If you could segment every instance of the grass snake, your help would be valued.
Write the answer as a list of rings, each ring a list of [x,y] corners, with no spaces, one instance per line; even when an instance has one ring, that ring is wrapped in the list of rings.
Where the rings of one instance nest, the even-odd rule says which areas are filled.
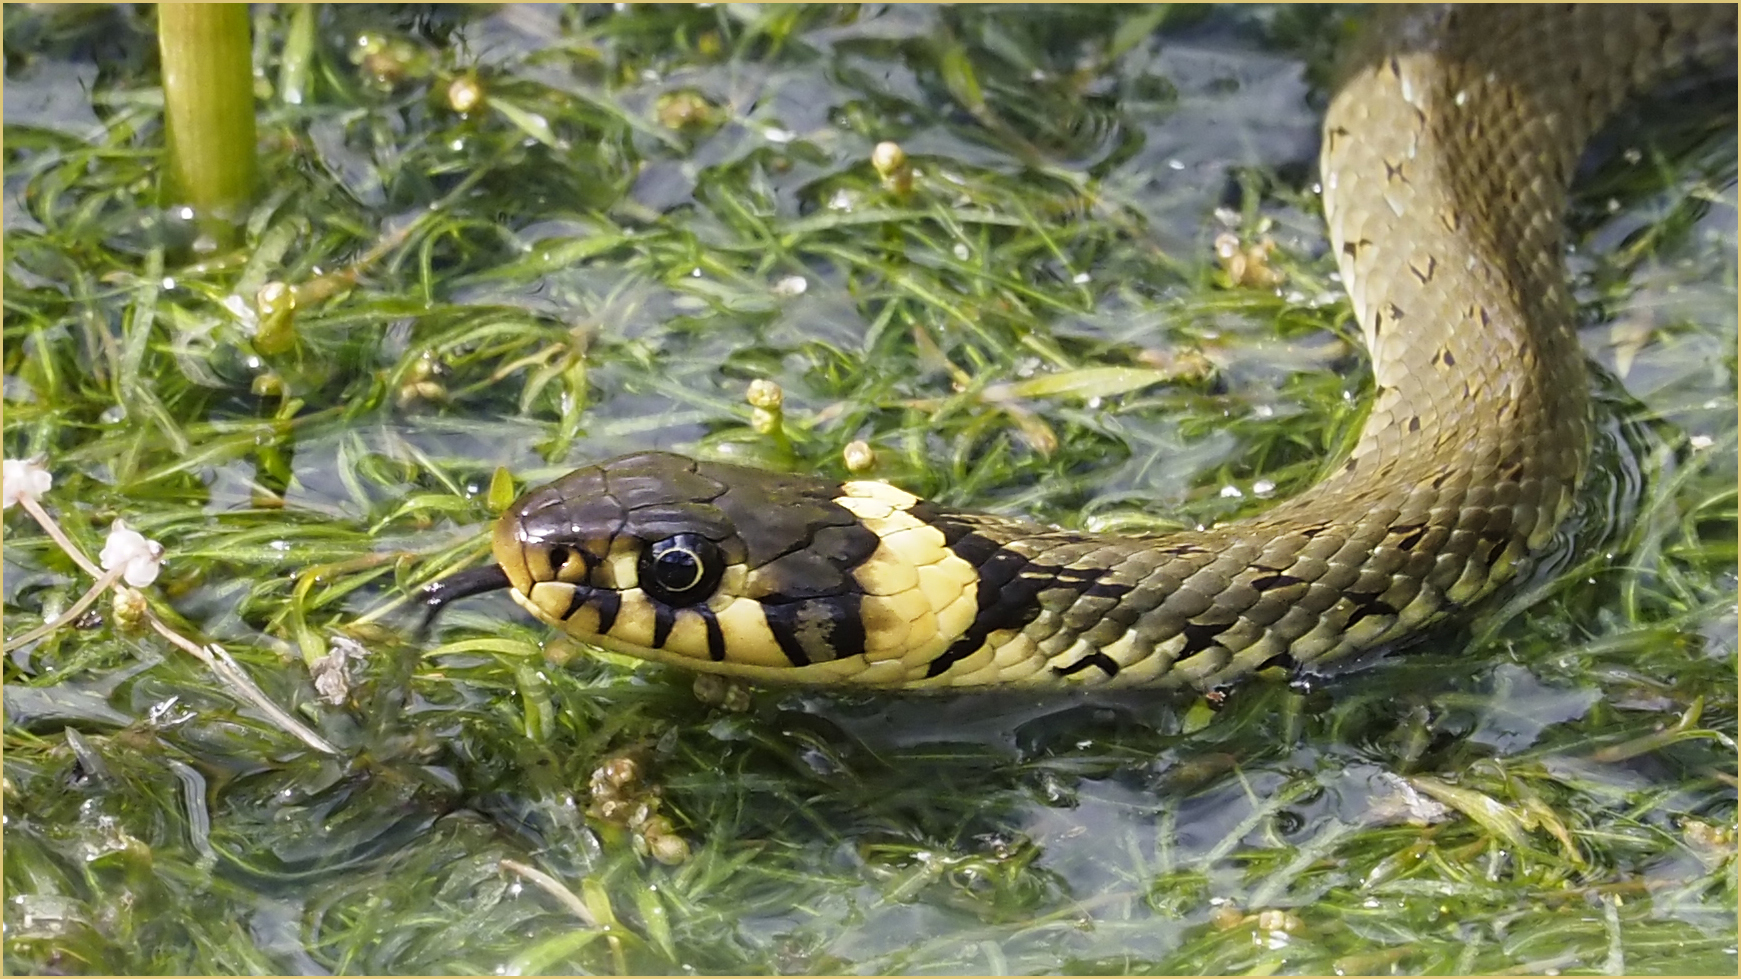
[[[1570,182],[1586,141],[1628,97],[1693,64],[1735,66],[1736,6],[1563,6],[1385,8],[1351,50],[1324,119],[1320,176],[1329,238],[1372,362],[1376,394],[1353,451],[1312,488],[1257,516],[1204,529],[1150,537],[1101,536],[938,506],[884,483],[777,474],[653,452],[580,469],[517,500],[495,525],[495,567],[452,577],[425,590],[432,609],[459,595],[505,586],[531,614],[591,644],[661,662],[766,681],[906,687],[1106,684],[1216,688],[1268,667],[1319,666],[1406,639],[1522,575],[1568,511],[1590,451],[1588,389],[1564,264],[1564,216]]]

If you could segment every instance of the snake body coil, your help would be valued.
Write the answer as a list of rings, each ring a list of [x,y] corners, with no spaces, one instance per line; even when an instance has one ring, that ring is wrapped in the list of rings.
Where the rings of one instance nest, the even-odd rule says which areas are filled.
[[[1626,96],[1687,62],[1734,61],[1736,8],[1732,7],[1438,7],[1389,12],[1355,55],[1326,115],[1321,165],[1328,232],[1371,356],[1377,393],[1352,455],[1314,488],[1252,519],[1157,538],[1103,537],[937,507],[885,484],[778,475],[654,453],[589,466],[521,498],[498,523],[493,550],[516,600],[536,616],[594,644],[652,659],[765,680],[905,686],[1075,683],[1215,687],[1270,665],[1321,664],[1401,639],[1489,594],[1524,570],[1567,512],[1589,449],[1587,389],[1563,264],[1563,221],[1568,185],[1584,143]]]

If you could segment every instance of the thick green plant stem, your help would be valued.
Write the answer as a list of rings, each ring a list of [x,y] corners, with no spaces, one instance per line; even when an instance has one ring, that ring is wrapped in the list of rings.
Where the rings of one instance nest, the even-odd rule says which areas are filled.
[[[202,241],[196,248],[219,247],[231,241],[245,214],[256,185],[256,132],[254,115],[249,13],[246,4],[163,3],[159,5],[159,36],[170,164],[162,195],[165,205],[191,207]]]

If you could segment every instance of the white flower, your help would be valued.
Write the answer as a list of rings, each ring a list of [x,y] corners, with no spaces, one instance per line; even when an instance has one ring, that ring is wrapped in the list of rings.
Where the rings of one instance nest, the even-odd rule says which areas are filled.
[[[137,588],[144,587],[154,582],[159,573],[164,549],[160,543],[147,539],[141,534],[125,525],[121,519],[116,519],[98,557],[105,572],[122,568],[122,578],[131,586]]]
[[[34,499],[46,493],[52,486],[52,476],[42,464],[42,459],[5,459],[3,463],[3,485],[0,489],[3,504],[0,508],[9,508],[25,497]]]
[[[775,295],[785,298],[801,295],[807,291],[808,283],[806,277],[793,275],[782,279],[775,283],[772,290]]]

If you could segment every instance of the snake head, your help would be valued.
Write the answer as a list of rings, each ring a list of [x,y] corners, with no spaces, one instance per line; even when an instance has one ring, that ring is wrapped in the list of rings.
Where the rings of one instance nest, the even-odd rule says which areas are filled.
[[[924,676],[928,664],[971,625],[976,607],[973,567],[949,551],[942,534],[911,511],[927,505],[886,483],[834,481],[815,476],[773,473],[663,453],[642,453],[588,466],[522,496],[498,521],[493,536],[493,552],[517,602],[537,618],[601,648],[696,669],[773,680],[877,682],[884,673],[892,683]]]

